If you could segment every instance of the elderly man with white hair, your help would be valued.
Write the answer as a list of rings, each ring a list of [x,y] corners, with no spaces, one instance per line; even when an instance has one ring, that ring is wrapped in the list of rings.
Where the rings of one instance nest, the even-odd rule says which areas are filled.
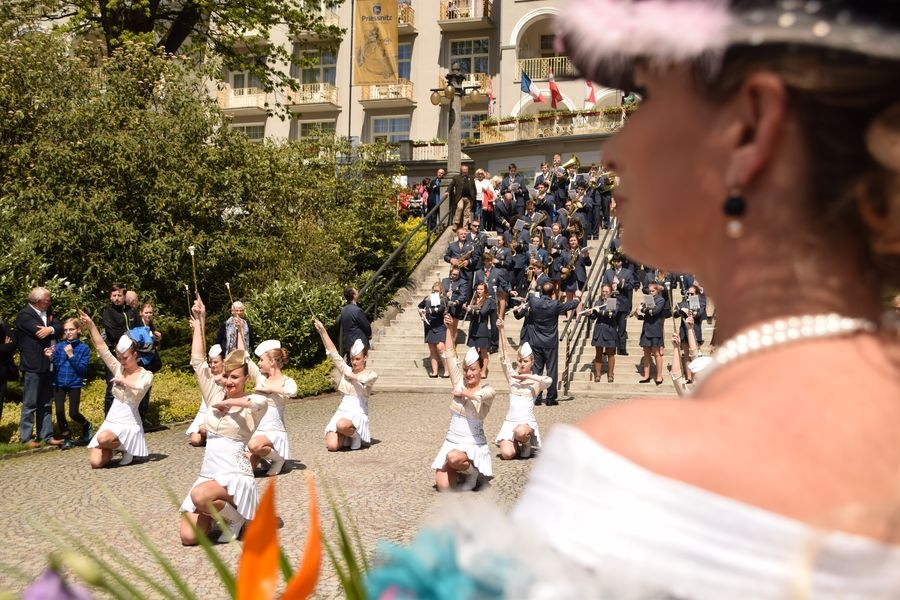
[[[231,306],[231,317],[221,324],[217,333],[216,342],[223,350],[223,355],[226,356],[238,347],[238,335],[243,335],[243,348],[251,348],[253,333],[252,329],[245,319],[245,305],[240,301],[234,301]]]

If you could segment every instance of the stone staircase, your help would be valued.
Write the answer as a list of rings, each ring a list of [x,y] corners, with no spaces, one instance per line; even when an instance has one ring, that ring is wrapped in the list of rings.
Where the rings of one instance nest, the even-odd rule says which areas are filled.
[[[368,365],[379,374],[377,390],[430,393],[450,390],[449,379],[427,377],[430,366],[428,349],[424,341],[423,323],[417,311],[417,305],[431,291],[431,286],[438,276],[445,277],[449,267],[443,260],[444,251],[451,238],[446,233],[419,265],[412,277],[410,286],[396,297],[397,306],[384,318],[373,325],[373,346],[370,352]],[[646,395],[675,395],[669,374],[664,374],[662,385],[638,383],[641,378],[640,364],[643,353],[639,345],[641,321],[633,318],[628,321],[628,356],[617,356],[614,383],[607,383],[605,370],[600,382],[593,382],[593,362],[595,351],[590,342],[593,323],[583,316],[570,327],[573,331],[581,321],[586,321],[580,344],[568,344],[564,338],[560,343],[560,397],[580,397],[584,396],[616,398]],[[500,367],[499,354],[491,354],[487,383],[501,391],[509,389]],[[505,334],[513,352],[518,346],[522,320],[514,319],[509,311],[505,320]],[[567,352],[572,355],[572,375],[568,394],[564,394],[563,378]],[[467,325],[461,322],[457,339],[457,352],[460,357],[465,354]],[[603,241],[602,236],[600,241],[590,241],[589,246],[593,257]],[[665,356],[666,363],[670,362],[671,347],[668,343]],[[671,320],[666,321],[667,338],[671,335]],[[560,334],[564,331],[565,319],[560,317]],[[711,339],[712,331],[704,331],[704,339]],[[680,299],[677,291],[675,301]]]

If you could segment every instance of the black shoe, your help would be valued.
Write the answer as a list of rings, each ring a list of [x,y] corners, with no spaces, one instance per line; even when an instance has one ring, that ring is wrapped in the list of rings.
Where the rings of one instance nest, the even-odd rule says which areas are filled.
[[[663,380],[656,380],[655,382],[657,386],[661,385],[663,382]]]
[[[621,350],[621,349],[617,351],[617,354],[621,356],[627,356],[629,355],[627,351],[625,350]]]
[[[536,398],[534,403],[537,407],[537,405],[542,405],[544,401],[543,398],[539,397],[537,398]]]
[[[545,405],[550,406],[555,406],[559,405],[559,404],[558,400],[552,400],[548,399],[547,401],[546,399]]]
[[[649,383],[651,380],[652,379],[648,377],[648,378],[640,380],[639,379],[639,383]]]

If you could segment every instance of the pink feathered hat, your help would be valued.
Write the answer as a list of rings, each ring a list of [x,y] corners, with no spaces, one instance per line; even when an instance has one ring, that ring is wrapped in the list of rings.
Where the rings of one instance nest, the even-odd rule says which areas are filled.
[[[900,3],[868,0],[572,0],[556,22],[558,50],[566,54],[586,79],[621,89],[628,89],[632,66],[637,58],[657,64],[697,63],[715,73],[727,48],[734,46],[756,46],[774,44],[815,47],[857,53],[883,59],[900,60]]]

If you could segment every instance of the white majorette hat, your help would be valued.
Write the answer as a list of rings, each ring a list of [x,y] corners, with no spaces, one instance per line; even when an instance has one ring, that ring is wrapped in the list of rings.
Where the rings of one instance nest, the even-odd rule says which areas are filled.
[[[119,339],[116,345],[116,352],[123,353],[129,350],[135,343],[133,339],[127,334],[123,334]]]
[[[478,349],[474,347],[470,347],[465,356],[464,363],[465,366],[469,366],[477,362],[480,356]]]
[[[215,358],[223,354],[223,350],[220,344],[216,344],[211,346],[208,352],[208,356],[210,359]]]
[[[261,357],[268,351],[281,348],[280,341],[271,339],[262,342],[257,346],[254,352],[257,357]]]
[[[531,347],[528,342],[524,342],[520,347],[518,353],[519,353],[519,357],[523,359],[531,356],[533,352]]]
[[[352,345],[350,349],[350,356],[357,356],[363,353],[365,349],[365,345],[361,339],[356,339]]]
[[[691,361],[688,365],[688,367],[692,373],[698,373],[711,366],[715,362],[713,358],[705,356],[701,356]]]
[[[570,0],[555,22],[557,50],[566,54],[584,78],[604,85],[621,89],[633,89],[630,78],[635,59],[663,65],[699,62],[715,75],[727,48],[739,46],[785,45],[851,52],[891,60],[900,60],[900,14],[896,3],[854,0],[756,0],[751,2],[734,0]],[[597,23],[602,27],[603,35],[597,35]]]

